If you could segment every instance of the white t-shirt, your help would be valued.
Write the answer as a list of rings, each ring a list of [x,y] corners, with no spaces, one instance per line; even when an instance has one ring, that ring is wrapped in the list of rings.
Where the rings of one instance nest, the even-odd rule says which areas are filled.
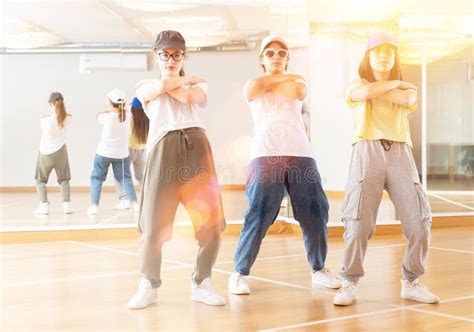
[[[205,124],[201,118],[200,113],[207,105],[207,95],[208,87],[207,83],[202,82],[191,86],[189,85],[181,87],[188,89],[198,87],[202,89],[206,96],[206,100],[200,104],[187,104],[178,101],[166,93],[160,95],[146,104],[140,90],[140,86],[145,83],[153,82],[155,80],[144,80],[137,84],[136,96],[144,106],[145,113],[149,119],[149,130],[146,149],[149,153],[154,145],[170,131],[194,127],[205,128]]]
[[[303,100],[296,99],[290,100],[278,95],[271,91],[251,101],[247,100],[246,91],[249,82],[244,88],[244,97],[249,105],[254,123],[253,134],[250,151],[250,160],[260,157],[273,156],[286,156],[309,157],[314,158],[311,148],[309,140],[305,131],[304,120],[302,113]],[[297,82],[306,84],[304,80],[298,79]]]
[[[59,128],[56,117],[51,115],[45,116],[40,119],[40,125],[42,130],[42,134],[39,149],[41,154],[47,155],[52,154],[58,151],[66,143],[66,139],[67,129],[71,123],[71,116],[66,116],[63,124],[63,128]]]
[[[103,125],[102,133],[100,141],[97,147],[96,153],[101,156],[109,158],[118,159],[126,158],[129,154],[128,145],[128,136],[131,114],[127,110],[125,122],[119,122],[118,112],[112,112],[102,113],[97,116],[99,123]]]

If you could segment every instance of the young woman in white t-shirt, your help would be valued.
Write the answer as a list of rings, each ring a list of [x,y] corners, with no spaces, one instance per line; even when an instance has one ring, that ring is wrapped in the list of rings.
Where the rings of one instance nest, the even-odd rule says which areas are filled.
[[[56,173],[58,183],[60,184],[63,204],[64,213],[72,213],[73,211],[70,200],[70,189],[69,182],[71,178],[66,143],[66,133],[71,121],[71,115],[66,112],[63,95],[58,92],[52,92],[48,101],[51,113],[42,117],[40,121],[41,125],[42,133],[37,161],[35,178],[37,194],[40,202],[38,208],[33,212],[36,214],[49,214],[49,203],[47,197],[46,185],[50,174],[54,168]]]
[[[250,108],[254,122],[254,131],[251,146],[251,158],[247,179],[247,192],[249,203],[234,259],[234,272],[229,279],[228,288],[231,293],[239,295],[251,293],[247,278],[257,256],[263,239],[268,229],[277,217],[286,187],[290,198],[295,218],[301,225],[308,260],[311,266],[313,283],[330,288],[340,288],[342,283],[325,268],[327,244],[328,201],[322,187],[321,180],[306,132],[302,112],[302,107],[307,91],[306,83],[300,75],[286,73],[289,57],[288,43],[284,38],[270,34],[262,41],[259,60],[265,74],[249,81],[244,88],[244,96]]]
[[[97,147],[91,179],[91,198],[92,204],[86,212],[90,215],[94,215],[98,213],[98,207],[103,183],[106,179],[109,166],[112,165],[113,174],[116,181],[120,182],[126,193],[129,200],[138,214],[138,208],[137,199],[131,176],[130,167],[128,157],[129,153],[128,146],[128,134],[130,122],[130,117],[125,108],[125,96],[123,92],[117,89],[110,91],[107,95],[111,107],[105,111],[98,113],[97,118],[99,123],[103,125],[101,139]]]
[[[155,59],[159,66],[161,75],[158,79],[139,82],[136,93],[150,121],[147,145],[148,154],[143,181],[138,227],[142,235],[140,239],[140,269],[142,274],[138,290],[128,303],[129,308],[136,309],[143,308],[157,301],[157,288],[162,284],[160,275],[163,243],[170,239],[175,215],[178,204],[182,203],[191,217],[199,247],[195,268],[191,277],[192,300],[211,305],[222,305],[226,302],[222,296],[213,290],[210,279],[212,268],[216,260],[220,245],[220,235],[225,225],[220,193],[212,153],[201,115],[207,103],[207,85],[202,78],[184,75],[183,62],[186,50],[185,41],[178,31],[162,31],[157,37],[154,50]]]

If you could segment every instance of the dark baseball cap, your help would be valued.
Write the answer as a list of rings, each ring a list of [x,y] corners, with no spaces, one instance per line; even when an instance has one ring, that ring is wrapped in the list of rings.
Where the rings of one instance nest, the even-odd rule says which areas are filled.
[[[166,31],[162,31],[158,34],[156,39],[154,48],[157,50],[167,48],[176,48],[182,50],[184,53],[186,50],[185,40],[184,38],[179,32],[172,30],[164,30]]]
[[[64,99],[61,93],[59,92],[52,92],[49,97],[48,102],[54,102],[60,99],[63,100],[64,100]]]

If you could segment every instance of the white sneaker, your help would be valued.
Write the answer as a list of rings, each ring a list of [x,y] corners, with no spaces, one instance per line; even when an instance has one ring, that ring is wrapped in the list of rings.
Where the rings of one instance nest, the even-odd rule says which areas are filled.
[[[49,214],[49,202],[40,202],[38,208],[33,211],[34,214],[42,215],[46,215]]]
[[[228,283],[228,289],[230,293],[238,295],[243,295],[250,294],[250,290],[248,280],[248,276],[244,276],[238,273],[238,272],[234,272],[230,275]]]
[[[224,297],[215,291],[212,287],[210,278],[205,278],[199,285],[193,281],[191,282],[192,294],[192,300],[215,306],[224,305],[225,303]]]
[[[140,207],[138,203],[137,202],[133,202],[132,205],[134,212],[135,215],[139,215]]]
[[[87,214],[90,215],[94,215],[98,214],[98,206],[94,204],[90,206],[89,206],[87,210]]]
[[[401,296],[403,299],[407,299],[419,302],[428,304],[437,303],[440,301],[439,297],[429,291],[428,287],[420,283],[418,279],[413,280],[415,281],[410,282],[407,280],[401,280],[402,287],[401,290]]]
[[[120,199],[118,204],[114,206],[114,209],[117,210],[125,210],[130,208],[130,201],[126,199]]]
[[[63,207],[64,214],[69,214],[74,213],[74,210],[73,210],[71,202],[64,202],[62,203]]]
[[[353,303],[356,299],[356,298],[358,291],[358,287],[356,283],[345,280],[343,280],[342,285],[333,299],[333,305],[347,306]]]
[[[152,304],[157,302],[157,288],[153,288],[151,282],[147,279],[142,277],[139,282],[139,287],[137,291],[133,297],[128,301],[128,308],[133,309],[141,309],[146,307]]]
[[[315,284],[326,287],[326,288],[337,289],[341,287],[342,287],[342,283],[340,279],[339,279],[331,273],[329,269],[325,268],[324,267],[321,271],[312,272],[312,283]]]

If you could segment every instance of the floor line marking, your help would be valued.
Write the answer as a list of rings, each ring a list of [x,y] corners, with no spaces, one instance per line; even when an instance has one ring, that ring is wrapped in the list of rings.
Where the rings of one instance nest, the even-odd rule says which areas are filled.
[[[464,204],[459,203],[455,201],[451,200],[439,195],[435,194],[431,192],[427,193],[432,196],[450,203],[454,205],[468,209],[474,211],[474,208]]]

